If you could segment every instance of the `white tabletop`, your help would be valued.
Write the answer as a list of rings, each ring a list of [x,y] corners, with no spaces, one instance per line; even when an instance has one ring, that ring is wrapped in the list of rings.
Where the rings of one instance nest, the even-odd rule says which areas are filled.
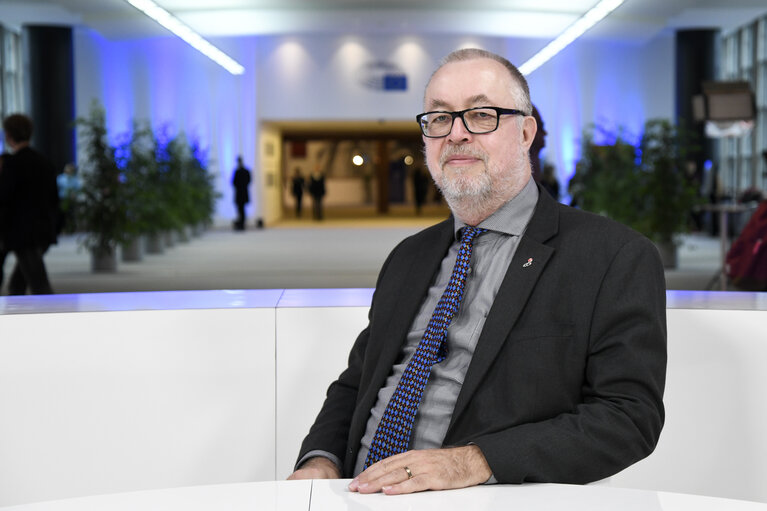
[[[607,510],[640,511],[767,511],[767,504],[694,495],[616,488],[598,485],[585,486],[550,484],[490,485],[457,490],[430,492],[399,496],[387,496],[382,494],[362,495],[347,491],[348,480],[317,481],[286,481],[245,483],[166,489],[69,499],[0,508],[3,511],[191,511],[269,511],[273,510],[286,511],[396,511],[414,509],[421,511],[494,510],[505,509],[531,511],[584,511]]]

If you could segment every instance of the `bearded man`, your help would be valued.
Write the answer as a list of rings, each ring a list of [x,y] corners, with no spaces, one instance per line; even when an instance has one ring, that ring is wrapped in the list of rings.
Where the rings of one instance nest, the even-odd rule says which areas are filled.
[[[381,270],[369,314],[369,323],[352,348],[347,368],[329,388],[325,402],[301,449],[292,479],[348,477],[350,491],[395,494],[494,483],[548,482],[585,483],[609,477],[651,453],[662,429],[666,357],[665,286],[662,266],[653,244],[636,232],[607,219],[561,205],[540,190],[532,178],[528,152],[537,130],[526,80],[506,58],[478,49],[463,49],[446,56],[425,90],[424,113],[417,116],[423,135],[428,169],[451,209],[452,217],[401,242],[391,253]]]

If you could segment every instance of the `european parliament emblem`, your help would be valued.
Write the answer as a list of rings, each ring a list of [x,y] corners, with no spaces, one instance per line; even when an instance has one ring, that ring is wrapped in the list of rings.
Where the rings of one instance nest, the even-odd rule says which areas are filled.
[[[362,69],[360,75],[360,83],[365,87],[373,90],[386,91],[407,91],[407,76],[402,69],[392,63],[384,61],[377,61],[366,65]]]

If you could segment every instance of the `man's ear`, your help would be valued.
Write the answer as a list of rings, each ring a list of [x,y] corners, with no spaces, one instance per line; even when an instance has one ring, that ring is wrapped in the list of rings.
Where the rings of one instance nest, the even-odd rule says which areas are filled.
[[[525,148],[529,150],[529,149],[532,144],[538,129],[537,123],[534,117],[530,116],[526,116],[523,120],[522,131],[522,142]]]

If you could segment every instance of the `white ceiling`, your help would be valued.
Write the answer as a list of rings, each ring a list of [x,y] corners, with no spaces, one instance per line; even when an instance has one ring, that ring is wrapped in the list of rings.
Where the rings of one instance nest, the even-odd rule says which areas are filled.
[[[299,33],[457,34],[544,38],[552,38],[595,4],[596,0],[443,0],[155,0],[204,36]],[[767,12],[766,0],[627,0],[615,12],[589,32],[587,36],[643,43],[663,31],[678,28],[720,28],[727,32]],[[25,23],[62,23],[88,26],[109,39],[137,38],[166,35],[167,31],[122,0],[3,0],[0,4],[0,18],[4,24],[17,27]]]

